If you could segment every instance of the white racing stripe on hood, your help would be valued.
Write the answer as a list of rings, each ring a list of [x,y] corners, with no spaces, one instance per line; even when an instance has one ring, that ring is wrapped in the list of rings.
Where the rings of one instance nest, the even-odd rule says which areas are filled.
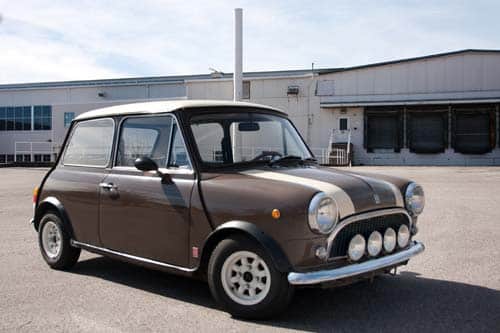
[[[310,187],[323,192],[335,200],[339,209],[340,218],[354,214],[355,210],[353,202],[347,193],[339,187],[330,183],[326,182],[303,177],[296,176],[275,172],[255,170],[251,170],[240,173],[250,176],[266,179],[287,182]]]

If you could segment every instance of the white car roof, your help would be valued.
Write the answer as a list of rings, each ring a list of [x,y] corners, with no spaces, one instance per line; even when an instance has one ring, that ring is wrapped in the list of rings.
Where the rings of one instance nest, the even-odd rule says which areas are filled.
[[[147,114],[171,112],[181,109],[192,108],[215,107],[251,107],[271,110],[284,113],[282,110],[268,106],[258,104],[243,102],[239,102],[219,100],[171,100],[167,101],[159,101],[138,103],[134,103],[119,105],[97,109],[86,112],[74,118],[78,120],[102,117],[132,114]]]

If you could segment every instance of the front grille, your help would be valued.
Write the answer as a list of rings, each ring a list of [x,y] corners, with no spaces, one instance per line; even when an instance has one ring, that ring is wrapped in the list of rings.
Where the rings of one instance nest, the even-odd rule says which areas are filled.
[[[337,235],[333,241],[330,253],[330,258],[343,257],[347,255],[347,251],[350,240],[357,234],[362,234],[367,240],[372,231],[378,231],[383,235],[387,228],[392,227],[397,232],[400,225],[405,224],[410,228],[408,218],[405,214],[396,213],[398,214],[385,215],[357,221],[347,225]]]

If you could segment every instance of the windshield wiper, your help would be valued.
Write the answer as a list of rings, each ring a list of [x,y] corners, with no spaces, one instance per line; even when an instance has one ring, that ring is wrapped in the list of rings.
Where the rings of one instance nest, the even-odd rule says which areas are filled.
[[[287,155],[282,157],[275,160],[271,160],[268,164],[271,166],[278,164],[290,162],[292,163],[295,162],[299,162],[301,165],[305,162],[310,162],[317,163],[316,159],[310,157],[306,158],[305,159],[299,156],[293,155]]]

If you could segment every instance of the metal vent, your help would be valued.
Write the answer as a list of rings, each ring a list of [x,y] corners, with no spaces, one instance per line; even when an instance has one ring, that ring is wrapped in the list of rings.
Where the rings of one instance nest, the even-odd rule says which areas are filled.
[[[295,85],[290,85],[292,86],[288,86],[287,93],[287,95],[298,95],[299,93],[299,86]]]

